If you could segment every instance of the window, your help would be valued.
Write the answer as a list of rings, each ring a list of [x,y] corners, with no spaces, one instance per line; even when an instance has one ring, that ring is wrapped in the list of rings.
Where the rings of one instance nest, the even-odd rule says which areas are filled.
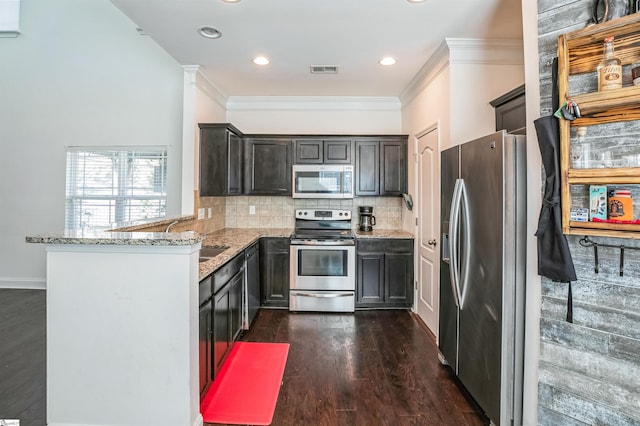
[[[115,147],[109,148],[67,147],[65,229],[78,229],[86,227],[101,228],[110,228],[112,224],[129,222],[144,219],[162,217],[166,215],[166,179],[167,151],[166,147]]]

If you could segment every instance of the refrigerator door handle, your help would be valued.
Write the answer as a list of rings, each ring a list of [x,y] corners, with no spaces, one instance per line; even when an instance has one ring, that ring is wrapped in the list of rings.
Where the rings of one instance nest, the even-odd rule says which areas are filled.
[[[458,295],[460,303],[460,309],[463,309],[466,297],[468,284],[468,273],[470,258],[471,236],[470,226],[471,226],[469,211],[469,205],[466,187],[463,179],[460,179],[460,200],[459,202],[461,210],[460,215],[462,218],[462,222],[464,231],[462,237],[464,242],[460,243],[461,247],[460,253],[462,257],[461,263],[459,269],[459,276],[457,281]]]
[[[452,291],[453,293],[456,306],[460,307],[461,296],[459,284],[460,276],[460,272],[458,256],[459,250],[459,238],[458,236],[461,204],[461,193],[463,185],[464,185],[462,179],[456,179],[451,204],[449,226],[449,242],[448,246],[449,250],[449,265]]]

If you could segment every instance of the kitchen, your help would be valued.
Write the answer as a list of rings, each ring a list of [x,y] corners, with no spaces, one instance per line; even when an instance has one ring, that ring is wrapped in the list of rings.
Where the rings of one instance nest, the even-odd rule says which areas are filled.
[[[195,167],[187,167],[195,154],[176,143],[185,133],[182,124],[183,110],[196,109],[194,122],[231,122],[246,132],[322,132],[376,134],[399,133],[417,134],[437,119],[441,120],[442,140],[457,144],[472,137],[463,118],[449,113],[452,104],[466,104],[468,92],[460,80],[455,80],[456,87],[462,87],[461,93],[451,93],[448,84],[432,85],[401,113],[392,106],[369,103],[366,110],[353,98],[350,107],[327,102],[314,108],[298,104],[296,112],[281,103],[280,109],[266,108],[259,101],[235,109],[214,103],[198,109],[194,105],[207,88],[194,90],[190,102],[183,99],[184,72],[167,54],[146,38],[130,34],[132,26],[109,2],[71,2],[52,6],[23,4],[22,36],[14,40],[4,40],[0,46],[4,57],[17,58],[2,71],[3,114],[2,139],[10,148],[0,161],[3,175],[2,198],[11,207],[3,212],[2,231],[2,286],[9,288],[44,288],[45,266],[41,247],[24,243],[24,236],[59,229],[63,222],[64,174],[64,145],[128,143],[149,139],[169,146],[169,174],[180,170],[184,178],[174,176],[169,181],[169,194],[182,194],[183,201],[173,200],[174,212],[193,214],[193,179]],[[525,421],[537,425],[539,323],[541,299],[535,265],[535,242],[532,236],[529,245],[529,264],[527,310],[529,336],[525,372]],[[525,62],[528,106],[534,110],[528,117],[538,116],[537,33],[538,12],[535,5],[524,2]],[[534,143],[528,146],[531,188],[539,188],[539,154]],[[535,191],[529,191],[529,236],[535,231],[540,200]],[[569,17],[575,11],[547,6],[540,14],[541,22],[551,22],[553,14],[560,12]],[[561,375],[546,362],[543,367],[545,383]],[[586,23],[590,2],[579,2],[574,6]],[[222,206],[214,200],[204,200],[202,206],[223,212]],[[407,215],[400,218],[403,228],[411,229],[412,218]],[[454,78],[434,72],[429,76],[433,80]],[[584,253],[584,271],[591,274],[590,263]],[[423,96],[442,100],[435,105],[423,100]],[[26,35],[40,33],[41,40],[35,41]],[[409,176],[415,176],[414,165],[409,161]],[[469,74],[466,68],[455,68],[451,71]],[[195,130],[189,129],[186,136],[195,138]],[[550,416],[547,404],[540,414]],[[410,193],[416,193],[410,178]],[[546,317],[543,325],[554,324]],[[554,28],[547,26],[546,30],[553,35]],[[180,205],[191,206],[182,212]],[[8,182],[22,182],[10,187]]]

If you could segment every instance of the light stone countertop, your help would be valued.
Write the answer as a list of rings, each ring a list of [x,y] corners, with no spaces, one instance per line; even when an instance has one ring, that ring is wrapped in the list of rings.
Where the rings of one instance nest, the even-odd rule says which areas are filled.
[[[26,237],[26,242],[30,243],[82,245],[119,245],[142,246],[182,246],[195,244],[204,240],[205,236],[192,231],[184,232],[118,232],[106,230],[84,229],[86,230],[67,230],[56,233],[49,233]]]
[[[208,276],[260,238],[265,237],[281,237],[288,238],[295,231],[291,228],[225,228],[206,235],[191,231],[185,232],[154,232],[94,230],[71,230],[55,233],[50,233],[26,237],[26,242],[31,243],[57,244],[96,245],[162,246],[176,246],[191,245],[201,242],[203,247],[228,247],[224,251],[209,260],[199,263],[199,276],[201,280]],[[400,239],[411,239],[415,237],[407,231],[396,229],[376,229],[370,232],[363,232],[356,229],[354,231],[357,239],[383,238]],[[165,221],[171,223],[169,219]]]
[[[199,275],[201,280],[216,270],[252,244],[257,241],[262,237],[280,237],[289,238],[294,230],[291,228],[226,228],[208,234],[202,244],[203,247],[229,247],[218,255],[209,260],[199,264]]]
[[[376,238],[399,239],[413,239],[414,235],[407,231],[400,229],[375,229],[369,232],[364,232],[357,229],[354,232],[357,239],[372,239]]]

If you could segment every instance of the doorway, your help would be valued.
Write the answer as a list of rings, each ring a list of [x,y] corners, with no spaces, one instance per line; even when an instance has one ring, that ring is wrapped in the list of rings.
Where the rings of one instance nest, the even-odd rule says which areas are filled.
[[[416,145],[417,169],[416,175],[418,180],[416,187],[418,194],[417,225],[417,281],[416,310],[418,315],[437,339],[438,333],[439,301],[439,252],[440,180],[439,142],[439,129],[437,123],[426,130],[417,135]]]

